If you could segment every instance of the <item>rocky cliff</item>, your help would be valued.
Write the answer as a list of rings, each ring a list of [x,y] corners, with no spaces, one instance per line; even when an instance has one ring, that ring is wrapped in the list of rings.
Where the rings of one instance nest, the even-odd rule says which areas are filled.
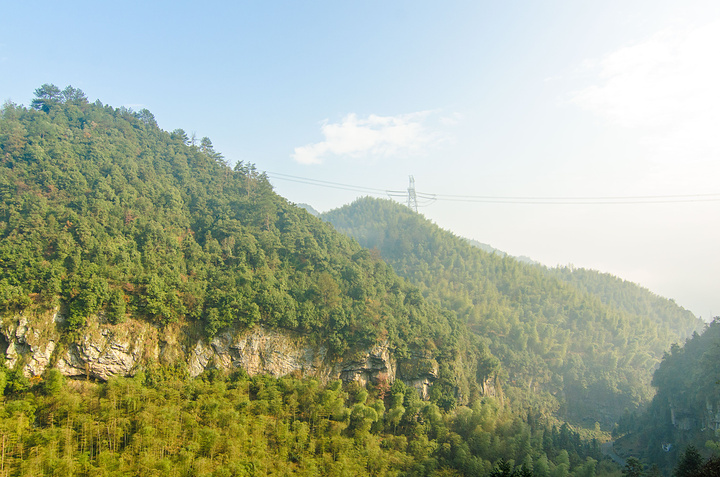
[[[80,377],[105,381],[114,376],[130,376],[151,364],[184,364],[192,377],[197,376],[207,369],[217,369],[227,371],[242,369],[251,375],[266,374],[277,377],[291,375],[315,378],[323,382],[340,378],[345,382],[357,381],[361,384],[377,384],[382,381],[393,382],[397,377],[417,388],[423,399],[428,397],[430,388],[437,377],[438,367],[434,360],[412,358],[398,363],[386,343],[379,343],[369,349],[359,350],[343,358],[331,357],[325,345],[312,343],[306,336],[289,331],[260,327],[226,330],[210,340],[203,338],[187,324],[176,324],[160,328],[143,321],[131,320],[115,325],[105,322],[102,316],[90,317],[84,329],[71,335],[62,333],[63,315],[56,309],[45,313],[27,313],[0,317],[0,348],[8,368],[19,367],[27,377],[40,376],[47,367],[55,367],[67,377]]]

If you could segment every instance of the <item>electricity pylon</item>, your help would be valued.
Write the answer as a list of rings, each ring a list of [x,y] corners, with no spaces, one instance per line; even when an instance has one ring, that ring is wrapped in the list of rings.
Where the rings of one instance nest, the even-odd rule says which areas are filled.
[[[408,207],[412,210],[417,213],[418,210],[415,186],[415,182],[414,178],[411,174],[409,177],[408,198]]]

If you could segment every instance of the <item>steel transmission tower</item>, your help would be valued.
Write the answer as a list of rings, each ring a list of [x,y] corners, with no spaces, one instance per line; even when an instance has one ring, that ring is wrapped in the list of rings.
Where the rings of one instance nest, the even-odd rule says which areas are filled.
[[[411,174],[409,177],[408,198],[408,207],[412,210],[417,213],[418,210],[415,186],[415,182],[414,178]]]

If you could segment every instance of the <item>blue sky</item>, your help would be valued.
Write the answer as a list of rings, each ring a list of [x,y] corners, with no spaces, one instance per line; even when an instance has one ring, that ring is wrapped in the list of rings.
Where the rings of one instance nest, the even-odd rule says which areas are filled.
[[[603,270],[639,283],[708,319],[720,313],[720,286],[715,276],[720,268],[720,179],[719,112],[720,3],[715,1],[610,0],[594,2],[528,0],[500,2],[469,1],[257,2],[15,2],[5,7],[0,39],[0,99],[28,105],[40,84],[72,85],[108,105],[150,109],[163,129],[181,128],[209,138],[230,163],[247,160],[265,171],[384,190],[404,190],[412,173],[418,192],[460,196],[592,198],[562,204],[490,203],[438,200],[419,210],[442,227],[517,255],[526,255],[547,265],[567,264]],[[322,211],[344,205],[362,193],[300,184],[271,176],[277,192],[294,202],[310,204]],[[664,200],[638,204],[636,200],[594,200],[600,197],[662,196]],[[704,197],[676,198],[670,195],[716,194]]]

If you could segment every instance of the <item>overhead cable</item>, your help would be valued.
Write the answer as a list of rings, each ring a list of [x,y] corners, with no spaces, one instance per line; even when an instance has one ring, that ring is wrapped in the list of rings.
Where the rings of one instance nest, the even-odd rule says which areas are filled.
[[[488,196],[453,194],[439,194],[416,191],[416,197],[423,200],[418,202],[418,206],[427,206],[437,201],[506,204],[541,205],[604,205],[627,204],[658,204],[720,201],[720,193],[651,195],[641,196],[549,196]],[[392,190],[346,184],[330,181],[308,178],[273,172],[265,172],[269,177],[282,180],[316,186],[365,193],[371,195],[386,195],[390,197],[406,198],[409,193],[405,190]]]

